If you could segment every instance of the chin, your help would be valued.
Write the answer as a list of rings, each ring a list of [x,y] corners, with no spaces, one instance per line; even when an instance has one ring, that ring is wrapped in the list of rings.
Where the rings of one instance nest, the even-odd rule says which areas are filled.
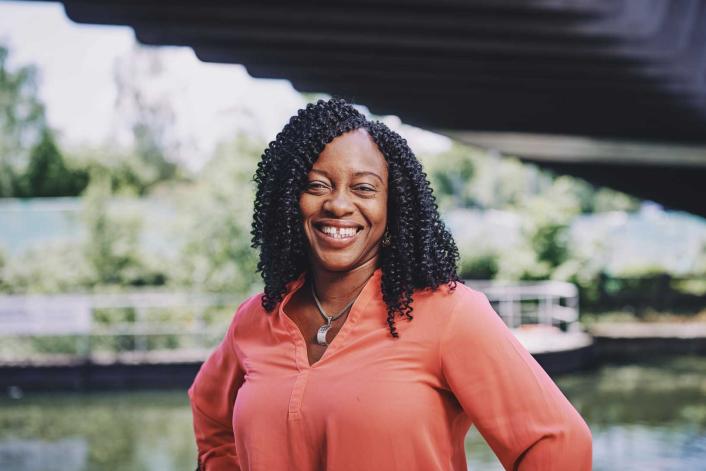
[[[317,267],[330,272],[345,272],[353,270],[367,263],[375,256],[375,251],[373,247],[372,251],[366,244],[361,244],[362,241],[357,241],[349,246],[344,248],[327,247],[326,244],[321,245],[315,237],[311,237],[309,241],[309,262],[311,267]]]
[[[319,267],[327,271],[336,272],[344,272],[349,271],[355,268],[360,264],[355,261],[345,260],[337,260],[316,258],[313,263],[314,265]]]

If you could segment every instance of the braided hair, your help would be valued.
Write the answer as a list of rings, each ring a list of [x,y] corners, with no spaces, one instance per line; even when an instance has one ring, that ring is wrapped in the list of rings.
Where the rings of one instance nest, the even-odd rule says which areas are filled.
[[[307,243],[299,207],[299,198],[307,182],[307,175],[324,147],[335,138],[353,129],[364,128],[376,143],[388,164],[388,227],[392,244],[380,248],[380,264],[382,272],[382,295],[387,308],[387,321],[392,337],[399,337],[394,323],[396,315],[411,320],[414,289],[435,288],[447,283],[452,291],[460,280],[456,268],[459,256],[454,240],[441,221],[430,185],[420,163],[404,139],[379,121],[369,121],[351,105],[338,97],[309,104],[295,115],[264,151],[254,176],[257,187],[252,227],[252,247],[261,249],[257,270],[261,273],[265,286],[261,304],[268,313],[284,298],[288,284],[308,268]]]

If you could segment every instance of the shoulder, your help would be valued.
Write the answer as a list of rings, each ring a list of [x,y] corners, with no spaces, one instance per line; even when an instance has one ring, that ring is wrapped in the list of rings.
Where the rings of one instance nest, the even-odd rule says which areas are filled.
[[[488,299],[484,293],[474,289],[460,282],[455,283],[444,283],[435,289],[427,288],[416,291],[414,295],[415,303],[446,312],[449,316],[458,311],[464,311],[480,309],[484,309],[488,303]]]
[[[464,284],[458,283],[453,291],[445,290],[449,294],[444,295],[443,292],[434,297],[438,298],[447,297],[446,306],[439,314],[443,314],[441,321],[444,339],[455,336],[463,337],[485,335],[489,338],[499,335],[506,335],[509,331],[503,320],[494,309],[485,293]]]
[[[250,296],[240,303],[233,317],[236,318],[239,316],[244,316],[254,311],[260,310],[264,310],[262,306],[262,299],[264,295],[263,291]]]
[[[250,296],[240,303],[233,315],[230,324],[229,329],[233,335],[238,330],[246,329],[255,321],[263,316],[266,312],[262,306],[262,298],[265,294],[261,292]]]
[[[447,340],[457,338],[469,343],[490,341],[491,343],[499,339],[512,335],[509,329],[501,317],[495,310],[488,298],[483,292],[459,283],[453,293],[448,296],[452,300],[442,323],[444,324],[442,338]],[[487,345],[489,349],[493,345]]]
[[[477,322],[477,318],[486,316],[488,311],[493,312],[484,293],[469,287],[462,283],[458,282],[454,284],[445,283],[434,289],[428,288],[415,290],[413,297],[412,312],[414,319],[410,324],[414,324],[413,330],[419,330],[424,334],[438,339],[449,332],[461,328],[465,330],[473,329],[473,324]],[[406,327],[406,323],[399,323],[402,329]]]

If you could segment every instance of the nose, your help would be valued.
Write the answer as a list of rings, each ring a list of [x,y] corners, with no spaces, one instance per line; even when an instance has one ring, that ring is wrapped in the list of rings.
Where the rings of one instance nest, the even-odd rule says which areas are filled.
[[[330,194],[332,195],[324,202],[323,207],[324,211],[331,214],[332,216],[339,217],[347,215],[354,211],[354,206],[350,197],[344,189],[340,189]]]

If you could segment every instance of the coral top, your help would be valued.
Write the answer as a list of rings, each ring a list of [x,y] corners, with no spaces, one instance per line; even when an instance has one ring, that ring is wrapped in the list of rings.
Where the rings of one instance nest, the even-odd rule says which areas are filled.
[[[304,275],[289,284],[287,295],[272,313],[266,313],[260,304],[261,294],[249,298],[238,309],[223,341],[202,366],[189,392],[192,406],[200,469],[208,471],[258,470],[467,470],[463,441],[471,425],[475,425],[506,469],[579,471],[591,469],[591,434],[588,426],[555,384],[499,318],[483,294],[459,283],[453,292],[447,286],[415,292],[413,321],[398,320],[399,339],[390,337],[380,286],[381,270],[377,269],[364,287],[342,327],[319,361],[309,366],[305,341],[296,324],[285,314],[289,298],[304,284]]]

